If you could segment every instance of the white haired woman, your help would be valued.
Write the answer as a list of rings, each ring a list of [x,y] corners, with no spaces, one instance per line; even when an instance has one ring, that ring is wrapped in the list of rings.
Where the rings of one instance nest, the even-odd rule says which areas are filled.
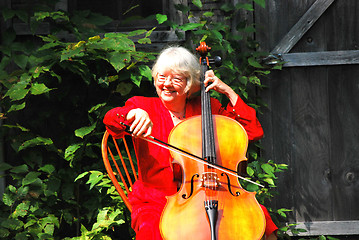
[[[189,117],[201,114],[201,104],[200,97],[194,95],[199,89],[200,66],[198,60],[193,54],[183,47],[168,47],[161,52],[152,69],[152,75],[154,79],[154,83],[158,97],[144,97],[138,96],[130,98],[123,107],[118,107],[109,111],[104,118],[104,122],[109,133],[116,138],[124,135],[125,128],[120,122],[130,125],[130,130],[135,137],[139,136],[146,137],[151,135],[160,140],[167,142],[170,133],[174,126]],[[158,240],[162,239],[159,229],[160,216],[166,203],[165,197],[176,193],[178,184],[181,179],[181,171],[179,167],[171,164],[171,156],[168,150],[149,143],[139,138],[135,138],[135,145],[139,169],[139,179],[135,184],[129,198],[133,207],[132,216],[132,227],[135,231],[137,240],[145,239]],[[241,123],[247,132],[248,138],[252,141],[260,139],[263,135],[262,127],[257,119],[255,110],[244,103],[240,97],[226,84],[214,75],[214,71],[206,71],[205,78],[206,91],[213,90],[226,95],[231,100],[225,109],[217,99],[211,99],[213,114],[221,114],[232,118]],[[273,235],[277,228],[270,218],[266,210],[267,228],[266,235]]]

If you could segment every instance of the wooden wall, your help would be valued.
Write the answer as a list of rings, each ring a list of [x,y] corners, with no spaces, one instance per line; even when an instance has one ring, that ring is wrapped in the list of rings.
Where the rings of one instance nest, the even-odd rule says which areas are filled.
[[[359,153],[359,54],[357,50],[359,45],[359,0],[267,0],[265,9],[256,8],[255,19],[258,31],[257,39],[261,44],[263,50],[278,54],[287,62],[282,71],[273,72],[269,78],[262,81],[270,87],[260,93],[269,107],[260,118],[265,132],[263,153],[265,157],[279,163],[289,164],[289,171],[281,174],[278,183],[279,196],[274,199],[273,205],[277,208],[285,207],[293,210],[289,221],[301,223],[300,227],[309,230],[302,235],[352,235],[359,234]]]

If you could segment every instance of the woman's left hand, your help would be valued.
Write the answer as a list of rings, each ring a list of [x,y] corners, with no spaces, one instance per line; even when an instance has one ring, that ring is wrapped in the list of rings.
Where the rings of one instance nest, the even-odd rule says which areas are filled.
[[[207,92],[212,89],[218,92],[226,95],[230,100],[233,106],[236,103],[238,96],[234,91],[234,90],[221,80],[217,77],[215,75],[213,71],[214,70],[210,70],[205,73],[205,78],[204,83],[206,87],[206,92]]]

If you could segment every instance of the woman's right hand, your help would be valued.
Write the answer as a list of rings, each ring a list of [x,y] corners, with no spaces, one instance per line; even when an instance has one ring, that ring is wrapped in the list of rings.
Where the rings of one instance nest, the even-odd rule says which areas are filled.
[[[139,108],[137,108],[129,111],[126,117],[127,121],[132,122],[130,126],[130,132],[131,130],[133,136],[138,137],[147,137],[151,135],[152,131],[153,124],[147,112]]]

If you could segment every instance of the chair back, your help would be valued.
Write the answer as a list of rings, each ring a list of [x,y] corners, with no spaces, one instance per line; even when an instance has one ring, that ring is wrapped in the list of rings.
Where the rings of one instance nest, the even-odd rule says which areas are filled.
[[[132,190],[133,183],[137,180],[137,155],[133,146],[133,142],[128,139],[129,138],[133,139],[129,136],[118,139],[113,138],[107,131],[104,134],[101,147],[103,160],[108,174],[111,180],[115,187],[128,209],[132,212],[132,207],[128,199],[128,195]]]

